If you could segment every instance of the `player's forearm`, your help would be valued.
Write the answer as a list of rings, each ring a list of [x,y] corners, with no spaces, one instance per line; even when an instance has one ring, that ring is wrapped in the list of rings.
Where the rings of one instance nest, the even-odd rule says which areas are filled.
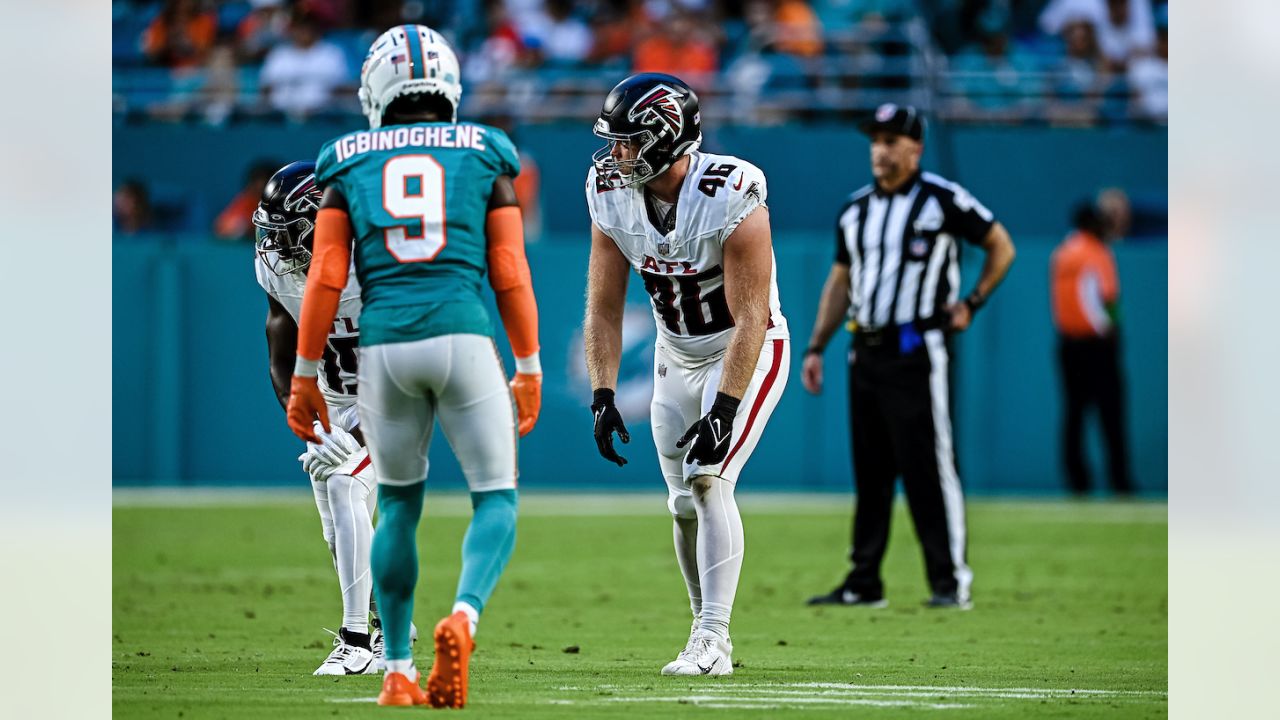
[[[615,389],[621,352],[621,316],[589,311],[584,323],[584,344],[588,374],[593,390],[604,388]]]
[[[849,302],[847,283],[841,284],[833,274],[826,282],[820,301],[818,311],[807,347],[820,350],[825,348],[843,320],[848,310]]]
[[[332,208],[323,208],[318,212],[313,244],[313,255],[299,318],[297,352],[298,359],[313,364],[320,360],[328,334],[338,310],[341,294],[347,283],[350,264],[350,221],[346,212]]]
[[[540,373],[537,305],[532,285],[531,274],[524,248],[523,225],[519,207],[505,206],[489,211],[486,221],[486,234],[489,244],[487,256],[490,272],[490,282],[495,292],[495,299],[510,343],[516,358],[518,372]]]
[[[274,362],[270,369],[270,376],[273,388],[282,409],[287,409],[288,401],[290,393],[291,376],[293,371],[293,365],[291,362],[287,368],[278,367]]]
[[[763,306],[735,316],[735,329],[726,353],[719,391],[738,399],[743,398],[750,384],[763,345],[768,323],[768,308]]]
[[[975,288],[985,300],[1003,280],[1016,256],[1016,251],[1008,232],[1001,224],[997,223],[992,227],[983,243],[985,254],[984,263]]]

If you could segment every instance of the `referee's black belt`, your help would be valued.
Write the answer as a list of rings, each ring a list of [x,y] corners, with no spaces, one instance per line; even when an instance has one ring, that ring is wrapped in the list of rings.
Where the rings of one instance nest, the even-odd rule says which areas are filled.
[[[949,318],[946,313],[940,313],[930,317],[904,324],[892,324],[880,326],[859,326],[854,330],[853,343],[855,347],[873,350],[889,350],[907,352],[922,343],[922,334],[927,331],[945,327]]]

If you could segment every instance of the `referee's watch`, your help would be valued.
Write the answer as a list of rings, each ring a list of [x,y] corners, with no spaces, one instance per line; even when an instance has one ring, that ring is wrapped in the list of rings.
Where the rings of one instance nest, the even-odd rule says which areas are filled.
[[[976,288],[962,301],[967,307],[972,316],[985,304],[987,297],[978,289]]]

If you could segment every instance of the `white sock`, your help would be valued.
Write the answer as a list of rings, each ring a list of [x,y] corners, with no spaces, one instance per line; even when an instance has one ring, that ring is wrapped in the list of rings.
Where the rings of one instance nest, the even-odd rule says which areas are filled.
[[[388,673],[393,672],[401,673],[411,680],[417,680],[417,672],[412,659],[407,659],[403,660],[386,660],[386,670]]]
[[[451,614],[461,611],[466,615],[469,621],[469,628],[471,636],[474,639],[477,630],[479,617],[479,611],[468,603],[460,601],[456,601],[452,608]]]
[[[673,520],[673,534],[676,557],[686,584],[690,600],[691,611],[695,618],[700,615],[702,606],[702,594],[698,567],[697,548],[698,522],[696,518],[683,518],[676,516]]]
[[[372,584],[370,552],[373,528],[366,501],[371,489],[359,478],[348,475],[333,474],[324,484],[328,486],[329,505],[333,518],[335,556],[343,603],[343,627],[351,631],[367,634]]]
[[[731,613],[740,574],[744,548],[742,521],[733,494],[732,484],[718,477],[703,477],[695,485],[694,498],[698,516],[697,555],[703,601],[701,605],[700,630],[711,632],[722,638],[727,638]]]

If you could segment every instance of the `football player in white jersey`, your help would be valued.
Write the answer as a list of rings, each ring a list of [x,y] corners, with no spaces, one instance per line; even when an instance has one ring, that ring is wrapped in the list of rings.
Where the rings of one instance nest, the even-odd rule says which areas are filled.
[[[324,443],[310,444],[299,459],[310,477],[324,535],[337,571],[343,603],[343,618],[330,653],[314,675],[370,674],[381,670],[382,640],[374,617],[374,632],[370,632],[371,589],[370,556],[376,477],[360,432],[356,407],[358,320],[361,308],[360,289],[353,275],[341,298],[338,315],[331,329],[321,367],[320,386],[331,417],[331,433],[318,432]],[[255,276],[269,297],[266,329],[272,386],[282,407],[287,407],[295,358],[297,327],[311,254],[311,237],[322,192],[316,187],[313,162],[294,162],[276,172],[265,187],[253,220],[256,230]]]
[[[766,181],[760,169],[739,158],[698,152],[701,136],[698,98],[684,82],[666,74],[638,74],[623,81],[609,93],[593,130],[609,144],[594,155],[585,190],[593,226],[584,332],[588,370],[593,386],[594,435],[601,455],[621,466],[626,462],[612,447],[615,431],[624,443],[630,439],[614,401],[628,268],[636,270],[650,296],[657,328],[651,420],[653,437],[668,490],[668,508],[673,515],[676,556],[689,594],[694,623],[685,649],[661,670],[663,675],[727,675],[733,673],[729,623],[743,556],[743,528],[734,497],[735,485],[785,387],[790,365],[789,336],[779,303],[766,199]]]

